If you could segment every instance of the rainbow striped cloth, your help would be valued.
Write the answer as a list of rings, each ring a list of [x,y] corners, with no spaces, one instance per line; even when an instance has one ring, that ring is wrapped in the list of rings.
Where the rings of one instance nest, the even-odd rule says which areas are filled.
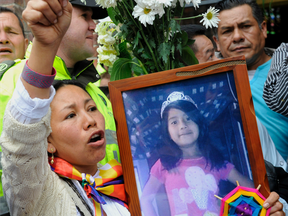
[[[80,181],[82,182],[82,186],[87,194],[88,198],[92,198],[95,210],[95,216],[103,216],[103,210],[100,204],[106,204],[105,200],[103,199],[102,194],[106,195],[111,199],[119,203],[128,208],[126,196],[124,186],[122,168],[121,164],[114,159],[110,161],[103,166],[98,168],[99,174],[95,179],[89,174],[81,173],[74,167],[66,161],[58,157],[54,157],[54,163],[52,164],[49,162],[51,170],[58,174],[59,176]]]

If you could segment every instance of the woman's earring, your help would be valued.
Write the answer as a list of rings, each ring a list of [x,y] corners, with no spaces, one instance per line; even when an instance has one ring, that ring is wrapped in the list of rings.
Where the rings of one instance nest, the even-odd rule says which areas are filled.
[[[50,163],[53,164],[54,164],[54,159],[53,148],[51,148],[51,150],[52,154]]]

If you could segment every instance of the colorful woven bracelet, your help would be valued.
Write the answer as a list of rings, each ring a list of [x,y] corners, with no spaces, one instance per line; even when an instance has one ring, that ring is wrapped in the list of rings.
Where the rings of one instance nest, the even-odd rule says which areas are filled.
[[[56,73],[56,71],[54,67],[53,67],[52,71],[52,75],[46,75],[40,74],[30,69],[28,65],[27,64],[27,60],[21,75],[24,80],[28,83],[36,87],[41,88],[49,88],[52,84],[54,80]]]

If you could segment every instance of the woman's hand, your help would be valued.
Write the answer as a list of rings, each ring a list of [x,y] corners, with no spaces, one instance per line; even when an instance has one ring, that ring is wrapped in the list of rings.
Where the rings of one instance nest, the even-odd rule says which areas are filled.
[[[267,208],[271,207],[271,210],[269,215],[274,216],[285,216],[285,214],[282,209],[283,208],[283,204],[278,201],[279,199],[279,195],[275,192],[271,192],[271,193],[267,199],[265,201],[263,205],[264,208],[269,209]]]
[[[45,75],[51,75],[54,59],[60,45],[62,39],[70,25],[72,14],[72,7],[71,3],[66,0],[29,0],[25,9],[22,14],[23,18],[31,29],[34,36],[32,48],[31,53],[29,59],[27,63],[31,70],[39,73]],[[49,98],[50,92],[49,88],[39,88],[32,85],[22,79],[23,84],[28,92],[31,98]]]
[[[40,42],[44,45],[52,45],[53,43],[61,41],[61,40],[68,28],[71,20],[72,12],[72,6],[68,0],[29,0],[25,9],[22,14],[23,18],[31,29],[35,39]]]

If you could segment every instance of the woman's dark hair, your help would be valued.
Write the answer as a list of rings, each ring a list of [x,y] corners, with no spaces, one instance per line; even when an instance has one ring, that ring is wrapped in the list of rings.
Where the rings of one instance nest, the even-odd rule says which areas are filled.
[[[90,95],[85,88],[85,86],[81,84],[81,83],[76,80],[56,80],[53,82],[53,86],[57,92],[57,90],[58,90],[62,87],[69,85],[74,85],[79,87],[89,94]]]
[[[157,149],[160,157],[160,160],[164,168],[168,171],[178,166],[183,158],[183,152],[179,147],[170,137],[168,129],[168,114],[170,109],[173,108],[181,110],[189,116],[189,118],[197,124],[199,129],[198,146],[200,151],[206,160],[206,165],[211,164],[211,170],[215,168],[218,170],[224,166],[225,166],[225,162],[224,158],[218,149],[213,146],[209,137],[208,126],[206,121],[199,111],[195,105],[187,101],[179,100],[174,102],[173,102],[167,106],[163,112],[163,116],[161,121],[162,139],[163,142],[159,145]]]

